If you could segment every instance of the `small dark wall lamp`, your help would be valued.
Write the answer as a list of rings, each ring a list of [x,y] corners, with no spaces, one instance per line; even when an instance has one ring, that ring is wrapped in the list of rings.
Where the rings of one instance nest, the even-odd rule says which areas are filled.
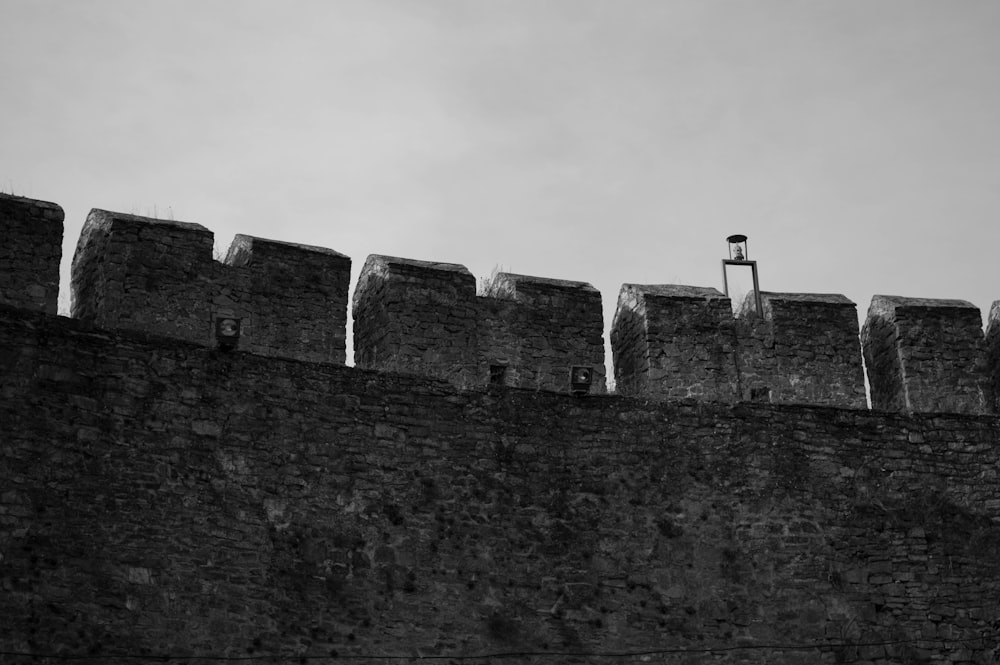
[[[571,395],[580,396],[587,394],[590,390],[593,382],[593,368],[589,366],[572,366],[570,371]]]
[[[241,321],[239,318],[227,317],[217,317],[215,323],[215,331],[218,347],[222,350],[231,350],[236,348],[238,344],[241,330]]]

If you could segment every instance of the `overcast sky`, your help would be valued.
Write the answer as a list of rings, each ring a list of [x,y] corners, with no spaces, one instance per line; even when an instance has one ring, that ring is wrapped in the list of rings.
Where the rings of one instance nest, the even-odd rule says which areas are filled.
[[[609,325],[621,283],[673,283],[722,288],[719,260],[726,255],[726,235],[746,233],[764,290],[845,294],[865,313],[873,293],[966,300],[987,311],[1000,294],[1000,7],[997,0],[296,0],[0,0],[0,190],[59,203],[66,211],[63,284],[82,223],[92,207],[201,223],[225,246],[236,232],[327,247],[353,257],[355,274],[370,253],[463,264],[480,277],[499,264],[512,272],[590,282],[602,292]]]

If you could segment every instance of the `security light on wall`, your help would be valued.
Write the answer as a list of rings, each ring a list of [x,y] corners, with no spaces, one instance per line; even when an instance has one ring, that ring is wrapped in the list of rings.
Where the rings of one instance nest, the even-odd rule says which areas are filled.
[[[733,266],[749,267],[752,274],[756,311],[758,317],[763,315],[762,301],[759,286],[757,267],[756,261],[749,260],[747,235],[735,234],[727,237],[729,253],[729,259],[722,259],[723,288],[724,294],[729,298],[729,280],[727,268]]]
[[[241,328],[241,321],[239,318],[227,317],[218,317],[215,322],[216,338],[218,347],[223,350],[233,350],[238,344]]]
[[[589,366],[573,366],[570,371],[571,393],[574,395],[584,395],[589,392],[593,382],[593,368]]]

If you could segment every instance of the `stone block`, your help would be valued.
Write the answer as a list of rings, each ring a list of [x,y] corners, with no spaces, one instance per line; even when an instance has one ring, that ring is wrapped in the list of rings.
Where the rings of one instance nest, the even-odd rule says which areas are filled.
[[[470,386],[478,383],[478,362],[476,356],[475,279],[465,267],[457,264],[431,262],[370,254],[362,268],[353,298],[355,364],[359,367],[429,375],[447,379],[457,384]]]
[[[1000,414],[1000,300],[993,302],[989,312],[985,337],[985,353],[986,357],[985,368],[987,377],[987,405],[990,412],[996,414]]]
[[[570,372],[575,365],[591,368],[593,381],[589,392],[598,394],[606,392],[605,379],[602,300],[600,292],[588,283],[544,278],[510,273],[498,273],[497,278],[499,297],[477,297],[477,322],[478,353],[481,363],[480,376],[488,376],[492,382],[515,387],[562,392],[570,391]],[[502,368],[503,378],[497,379],[497,368]]]
[[[748,293],[739,318],[733,316],[729,299],[713,288],[672,285],[626,285],[622,287],[611,333],[618,390],[625,394],[645,395],[667,399],[694,399],[725,402],[752,401],[811,404],[859,408],[866,406],[855,304],[842,295],[829,294],[761,293],[762,314],[756,314],[755,293]]]
[[[621,289],[611,331],[611,340],[617,389],[624,394],[641,394],[667,399],[695,398],[701,400],[731,402],[737,397],[736,355],[734,321],[729,298],[712,288],[677,285],[646,285],[624,284]]]
[[[893,411],[924,412],[987,413],[984,341],[980,311],[969,302],[958,300],[925,299],[877,295],[872,300],[861,336],[871,389],[872,408]]]
[[[245,274],[245,305],[241,308],[248,320],[251,334],[244,349],[255,353],[293,357],[308,361],[344,364],[346,357],[347,302],[350,283],[351,258],[330,249],[277,241],[237,234],[230,248],[224,266],[241,269]],[[216,315],[222,315],[228,303],[221,297],[228,293],[224,287],[215,292]]]
[[[866,401],[855,303],[840,294],[814,294],[761,292],[763,316],[758,319],[752,306],[743,308],[744,315],[737,327],[740,389],[740,399],[747,401],[762,401],[837,406],[851,408],[866,408]],[[752,292],[746,296],[750,304],[756,295]]]
[[[102,327],[138,330],[204,344],[212,338],[212,316],[205,280],[211,270],[214,235],[202,225],[94,209],[88,214],[72,263],[72,316]]]
[[[591,368],[593,380],[590,392],[605,393],[603,322],[600,293],[589,284],[506,273],[497,274],[498,295],[476,296],[474,278],[464,266],[374,255],[367,258],[355,290],[353,304],[356,365],[363,367],[438,376],[464,388],[481,388],[491,384],[559,392],[570,391],[570,369],[577,365]]]
[[[57,311],[59,280],[59,264],[61,259],[64,213],[61,207],[53,203],[0,193],[0,228],[3,234],[3,241],[0,245],[0,304],[4,304],[54,315]]]
[[[332,250],[241,235],[237,235],[223,264],[213,259],[214,234],[201,225],[93,209],[87,219],[73,261],[73,316],[106,328],[132,329],[216,347],[216,321],[221,318],[239,319],[239,334],[234,349],[265,355],[341,364],[345,362],[347,297],[350,278],[350,259]]]

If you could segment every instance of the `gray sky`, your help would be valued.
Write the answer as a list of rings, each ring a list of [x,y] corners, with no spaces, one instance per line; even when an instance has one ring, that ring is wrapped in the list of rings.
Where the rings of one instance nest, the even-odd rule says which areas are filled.
[[[307,0],[0,0],[0,190],[60,203],[67,212],[64,277],[83,221],[93,207],[201,223],[225,246],[236,232],[329,247],[353,257],[356,272],[371,253],[464,264],[481,277],[498,264],[513,272],[590,282],[602,291],[608,325],[622,282],[720,286],[726,235],[747,233],[764,290],[846,294],[865,312],[873,293],[969,300],[986,312],[1000,292],[1000,3],[995,0]]]

